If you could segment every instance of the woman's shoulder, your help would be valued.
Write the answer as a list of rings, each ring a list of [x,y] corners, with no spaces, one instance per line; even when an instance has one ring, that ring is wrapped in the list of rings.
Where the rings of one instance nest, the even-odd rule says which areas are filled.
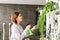
[[[11,28],[17,28],[17,25],[16,24],[12,24]]]

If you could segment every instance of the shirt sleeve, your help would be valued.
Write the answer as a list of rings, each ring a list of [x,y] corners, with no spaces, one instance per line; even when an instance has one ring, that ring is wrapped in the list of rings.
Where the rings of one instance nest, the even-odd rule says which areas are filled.
[[[29,29],[25,28],[26,29],[22,32],[21,36],[21,40],[22,39],[25,37],[29,36],[27,33]]]
[[[16,26],[12,26],[12,36],[14,36],[14,38],[11,38],[15,40],[16,39],[17,40],[21,40],[21,37],[20,32],[19,32],[17,27]]]

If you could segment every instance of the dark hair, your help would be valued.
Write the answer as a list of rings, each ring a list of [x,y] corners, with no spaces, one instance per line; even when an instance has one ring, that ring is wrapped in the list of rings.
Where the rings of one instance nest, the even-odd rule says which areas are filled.
[[[20,13],[18,12],[14,12],[11,17],[11,21],[17,24],[16,18],[18,17]]]

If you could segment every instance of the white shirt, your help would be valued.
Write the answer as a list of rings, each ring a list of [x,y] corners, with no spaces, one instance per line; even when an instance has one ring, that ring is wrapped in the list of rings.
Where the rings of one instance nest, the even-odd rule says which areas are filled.
[[[11,39],[9,40],[21,40],[25,37],[28,36],[27,31],[28,31],[27,27],[23,32],[23,30],[22,26],[14,23],[13,24],[11,28]]]

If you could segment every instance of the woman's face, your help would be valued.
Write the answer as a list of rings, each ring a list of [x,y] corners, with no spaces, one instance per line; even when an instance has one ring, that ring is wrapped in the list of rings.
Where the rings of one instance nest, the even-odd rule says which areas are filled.
[[[22,15],[20,13],[16,19],[18,20],[16,21],[20,23],[22,20]]]

